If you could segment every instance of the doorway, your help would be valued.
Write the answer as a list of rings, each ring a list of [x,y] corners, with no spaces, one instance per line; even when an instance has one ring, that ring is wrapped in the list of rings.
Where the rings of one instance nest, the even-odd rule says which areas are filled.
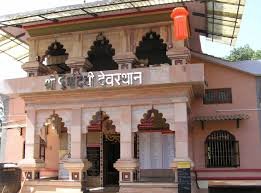
[[[104,135],[103,140],[103,172],[104,178],[103,176],[104,182],[104,186],[114,186],[119,185],[119,172],[115,169],[113,165],[120,157],[120,143],[119,138],[120,140],[120,135],[118,134],[111,134],[109,135]]]

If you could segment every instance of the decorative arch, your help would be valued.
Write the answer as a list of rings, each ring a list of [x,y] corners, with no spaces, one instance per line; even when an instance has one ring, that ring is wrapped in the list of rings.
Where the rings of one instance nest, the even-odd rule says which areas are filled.
[[[171,60],[167,57],[166,53],[167,49],[167,44],[163,43],[165,41],[159,37],[161,36],[156,33],[157,32],[150,31],[143,36],[142,41],[139,42],[139,46],[136,49],[136,56],[139,60],[139,65],[143,64],[145,66],[161,64],[166,64],[167,63],[171,65]]]
[[[92,119],[89,124],[88,129],[89,132],[102,132],[107,140],[111,141],[115,141],[119,142],[119,136],[117,132],[116,131],[116,127],[113,123],[113,122],[107,114],[106,112],[99,110],[101,111],[96,112],[95,116],[94,114],[92,118]]]
[[[138,126],[138,130],[141,131],[159,131],[163,132],[166,131],[170,131],[170,127],[168,123],[166,123],[166,119],[164,118],[162,113],[160,113],[156,108],[155,110],[153,106],[152,109],[148,110],[143,116],[143,119],[141,119],[140,123]]]
[[[49,131],[49,129],[54,129],[58,136],[59,134],[59,137],[62,133],[66,133],[67,132],[67,128],[65,126],[64,122],[63,122],[61,117],[59,117],[59,115],[54,112],[53,113],[49,118],[46,119],[46,120],[44,124],[44,126],[42,130],[41,128],[40,134],[41,140],[42,138],[45,142],[46,140],[46,135],[48,135]]]
[[[114,54],[115,56],[115,50],[109,42],[109,40],[102,34],[104,33],[99,33],[96,38],[96,39],[88,52],[88,58],[87,58],[92,65],[92,67],[88,70],[91,71],[97,71],[110,70],[114,70],[118,69],[118,65],[113,59]]]
[[[113,122],[107,114],[106,112],[100,110],[95,113],[95,115],[93,115],[92,120],[91,120],[89,125],[88,128],[89,131],[100,131],[105,132],[114,133],[116,132],[115,128],[116,129],[115,125],[113,125]]]
[[[59,42],[55,40],[48,48],[45,53],[45,54],[42,59],[42,61],[43,63],[46,58],[46,66],[52,71],[54,71],[59,74],[63,74],[68,73],[71,71],[70,67],[67,66],[65,62],[68,58],[69,53],[66,53],[66,48],[65,50],[64,45]]]
[[[211,167],[215,168],[222,167],[236,167],[240,165],[239,156],[239,144],[234,135],[229,132],[225,130],[218,130],[210,133],[207,137],[205,141],[205,151],[206,159],[205,157],[207,167]]]
[[[59,165],[58,163],[62,160],[69,158],[71,154],[70,144],[70,140],[68,139],[69,135],[67,131],[68,130],[65,126],[65,124],[62,119],[54,110],[53,112],[46,120],[43,125],[44,126],[40,131],[40,141],[39,158],[43,160],[44,160],[46,155],[50,156],[50,152],[57,153],[56,156],[53,156],[54,160],[52,162],[58,164],[56,169],[60,170]],[[46,149],[48,143],[50,145],[53,147],[50,149]],[[49,164],[48,162],[45,164]]]
[[[214,131],[209,134],[206,139],[206,143],[208,141],[235,141],[235,139],[236,139],[234,135],[229,132],[225,130],[216,130],[218,131]]]

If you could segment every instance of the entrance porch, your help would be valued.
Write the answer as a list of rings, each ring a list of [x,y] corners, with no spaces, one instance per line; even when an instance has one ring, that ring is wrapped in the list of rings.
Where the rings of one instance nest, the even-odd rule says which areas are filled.
[[[153,183],[155,191],[159,191],[163,188],[166,192],[175,190],[177,186],[175,175],[176,168],[176,161],[189,161],[187,115],[187,99],[183,97],[177,97],[172,104],[161,104],[113,107],[91,107],[87,108],[70,110],[66,109],[56,109],[52,111],[47,109],[38,110],[35,117],[38,133],[33,136],[39,140],[39,144],[34,143],[34,152],[39,158],[33,160],[38,163],[35,165],[26,165],[28,158],[30,149],[26,148],[26,157],[20,164],[27,176],[32,181],[26,181],[24,193],[30,187],[39,187],[47,183],[53,184],[54,187],[66,182],[72,187],[78,187],[76,191],[82,191],[94,187],[103,187],[120,186],[120,192],[127,192],[137,191],[140,187],[143,192],[149,191],[150,184]],[[173,116],[176,113],[185,117]],[[182,150],[177,148],[182,146]],[[52,169],[52,175],[49,174]]]
[[[26,103],[27,119],[25,153],[25,157],[19,164],[29,180],[25,184],[51,177],[61,180],[71,182],[80,182],[79,191],[91,187],[104,187],[113,185],[120,186],[120,191],[127,187],[131,193],[132,183],[138,187],[145,186],[152,182],[160,186],[164,183],[168,187],[171,183],[174,188],[177,184],[176,170],[178,162],[186,161],[191,163],[189,151],[189,138],[188,113],[192,99],[203,92],[204,83],[197,80],[194,84],[185,83],[170,76],[174,69],[181,69],[179,66],[161,67],[153,69],[143,69],[143,84],[138,86],[83,89],[40,91],[20,94]],[[154,75],[165,73],[162,79],[156,79]],[[181,75],[188,72],[189,65],[185,71],[180,70]],[[33,77],[37,81],[43,77]]]

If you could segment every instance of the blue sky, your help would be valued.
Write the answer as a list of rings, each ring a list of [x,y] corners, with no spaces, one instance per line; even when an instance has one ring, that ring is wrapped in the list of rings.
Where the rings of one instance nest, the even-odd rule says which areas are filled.
[[[238,39],[235,47],[239,47],[249,43],[250,47],[256,50],[259,49],[261,50],[261,26],[260,22],[261,18],[261,13],[260,9],[261,5],[261,0],[246,0],[246,5],[242,21]],[[57,6],[75,4],[79,3],[83,3],[83,0],[22,0],[9,0],[0,5],[0,15],[15,13],[39,9],[57,7]],[[0,79],[23,77],[27,75],[21,68],[21,64],[6,56],[0,56],[0,65],[6,65],[0,72]],[[219,57],[223,57],[228,55],[233,48],[229,46],[205,40],[203,36],[201,39],[202,49],[205,53]],[[95,0],[88,0],[91,1]]]

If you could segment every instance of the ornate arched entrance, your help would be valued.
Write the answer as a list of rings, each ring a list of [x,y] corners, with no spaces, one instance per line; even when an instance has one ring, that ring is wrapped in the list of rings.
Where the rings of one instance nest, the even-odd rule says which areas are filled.
[[[139,172],[139,181],[162,182],[173,182],[175,177],[173,172],[170,166],[174,158],[175,151],[174,148],[174,132],[170,130],[170,125],[166,121],[162,113],[152,107],[151,109],[144,113],[143,117],[138,125],[138,153],[139,163],[140,167]]]
[[[100,143],[99,147],[93,147],[92,144],[87,145],[87,159],[92,162],[92,166],[87,172],[88,177],[90,178],[93,176],[100,176],[100,185],[103,186],[117,185],[119,182],[119,172],[114,168],[114,164],[120,157],[120,134],[116,132],[116,128],[109,116],[106,112],[99,110],[93,117],[89,124],[88,129],[88,136],[90,136],[99,133],[100,137]],[[98,162],[98,156],[93,157],[92,153],[96,150],[100,149],[100,154],[99,158],[100,162]],[[98,166],[99,163],[99,168]]]
[[[59,115],[54,112],[53,113],[49,118],[46,119],[46,120],[43,127],[40,132],[40,142],[41,140],[40,149],[40,158],[45,160],[45,171],[40,173],[42,174],[41,175],[49,177],[55,177],[60,179],[63,178],[67,179],[68,177],[68,171],[63,168],[63,160],[69,157],[68,138],[67,128],[66,128],[64,123]]]

